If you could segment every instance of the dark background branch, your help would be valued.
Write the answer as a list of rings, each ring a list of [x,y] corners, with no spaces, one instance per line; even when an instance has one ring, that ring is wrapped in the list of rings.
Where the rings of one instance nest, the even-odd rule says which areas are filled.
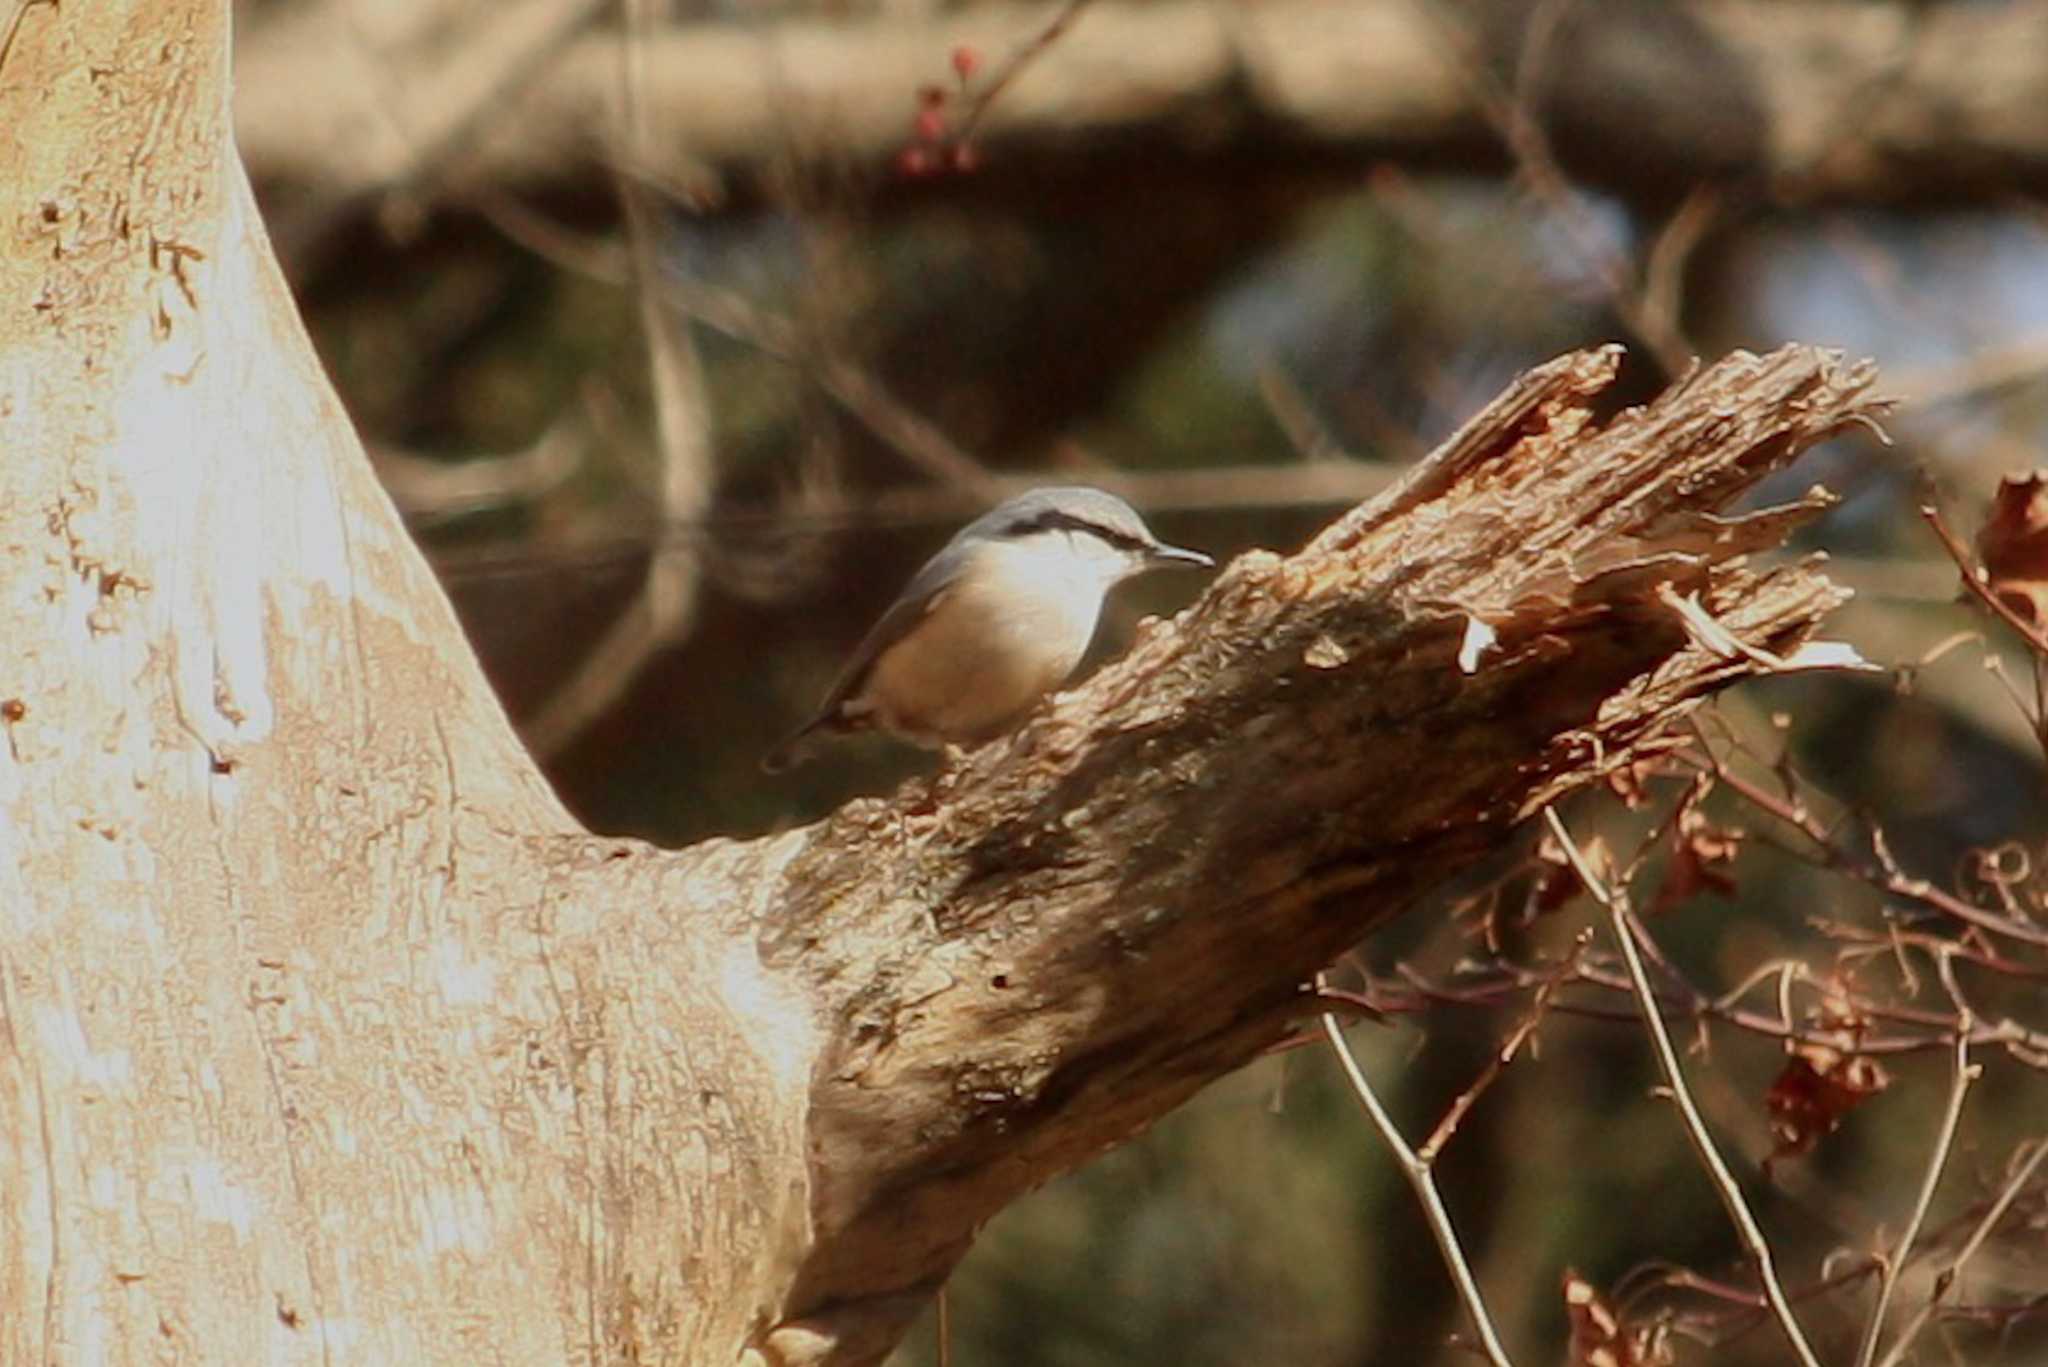
[[[1671,203],[1699,182],[1749,182],[1811,201],[1899,202],[2048,187],[2048,4],[1882,6],[1853,0],[1557,3],[1496,0],[1462,6],[1379,0],[1129,4],[1093,3],[990,110],[978,133],[986,148],[978,195],[1035,197],[1052,184],[1160,177],[1170,166],[1350,173],[1382,157],[1415,165],[1510,161],[1475,70],[1505,87],[1522,83],[1564,166],[1586,182],[1643,205]],[[259,26],[237,54],[239,137],[258,179],[334,199],[396,189],[435,196],[456,185],[601,186],[607,160],[625,160],[603,118],[617,68],[612,34],[590,29],[537,57],[500,39],[485,79],[447,79],[448,35],[384,47],[309,42],[330,21],[317,5]],[[679,24],[657,35],[649,51],[652,113],[665,135],[659,161],[632,168],[707,207],[731,196],[745,202],[792,167],[885,169],[907,140],[918,87],[948,81],[947,53],[962,44],[995,57],[1032,40],[1057,7],[985,4],[922,23],[877,17]],[[1523,81],[1533,22],[1543,26],[1541,79]],[[547,37],[574,30],[584,8],[565,4]],[[391,89],[414,91],[410,105],[393,108]],[[481,33],[493,17],[477,10],[467,21]]]

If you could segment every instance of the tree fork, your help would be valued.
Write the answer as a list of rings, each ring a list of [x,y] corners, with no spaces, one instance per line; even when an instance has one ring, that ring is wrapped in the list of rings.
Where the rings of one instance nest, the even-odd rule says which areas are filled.
[[[792,833],[666,851],[577,829],[517,744],[429,573],[371,474],[293,314],[226,131],[227,5],[211,0],[21,6],[0,67],[0,450],[0,1190],[0,1358],[95,1359],[868,1363],[886,1354],[989,1216],[1019,1194],[1127,1137],[1266,1046],[1309,1006],[1302,985],[1340,950],[1494,847],[1530,811],[1667,742],[1672,718],[1719,687],[1782,667],[1845,594],[1809,564],[1752,565],[1826,498],[1729,519],[1716,511],[1811,444],[1878,415],[1870,369],[1805,346],[1717,362],[1643,409],[1593,421],[1619,353],[1579,352],[1528,373],[1394,490],[1345,516],[1295,556],[1243,555],[1182,615],[1144,628],[1130,654],[960,766]]]

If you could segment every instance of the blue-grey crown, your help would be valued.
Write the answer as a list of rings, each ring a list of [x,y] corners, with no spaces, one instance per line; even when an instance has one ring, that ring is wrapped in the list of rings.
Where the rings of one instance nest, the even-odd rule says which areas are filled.
[[[1076,531],[1095,535],[1117,547],[1137,553],[1147,551],[1159,544],[1137,513],[1124,500],[1100,490],[1083,486],[1065,486],[1034,490],[1008,500],[963,529],[958,539],[1014,538],[1042,531]]]

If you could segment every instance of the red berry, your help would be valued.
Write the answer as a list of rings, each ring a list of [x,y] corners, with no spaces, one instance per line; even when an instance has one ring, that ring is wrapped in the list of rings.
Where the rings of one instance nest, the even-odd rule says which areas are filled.
[[[970,46],[963,45],[954,47],[951,54],[951,64],[958,78],[963,84],[972,79],[980,68],[982,60],[977,50]]]
[[[948,162],[950,171],[962,174],[970,173],[977,169],[981,163],[981,158],[977,149],[970,143],[958,143],[948,149]]]
[[[915,137],[921,142],[936,143],[944,138],[947,128],[947,120],[944,110],[936,107],[926,107],[917,112],[913,125]]]
[[[899,177],[907,179],[921,178],[930,175],[937,167],[930,148],[920,145],[911,145],[900,150],[894,160],[894,169]]]

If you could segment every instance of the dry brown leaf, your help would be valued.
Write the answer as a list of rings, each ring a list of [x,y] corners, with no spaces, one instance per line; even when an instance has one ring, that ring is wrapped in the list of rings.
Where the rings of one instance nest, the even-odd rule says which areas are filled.
[[[1874,1058],[1816,1042],[1786,1041],[1787,1063],[1765,1095],[1776,1147],[1764,1164],[1766,1171],[1781,1157],[1802,1155],[1838,1127],[1848,1112],[1890,1086],[1889,1072]],[[1871,1018],[1857,1000],[1852,979],[1840,973],[1820,983],[1822,1001],[1808,1013],[1809,1023],[1818,1031],[1858,1038],[1871,1027]]]
[[[2048,470],[2038,470],[2029,475],[2012,475],[2002,479],[1976,543],[1990,588],[2020,616],[2037,625],[2048,625]]]
[[[1890,1086],[1890,1075],[1875,1059],[1817,1044],[1789,1044],[1787,1064],[1765,1094],[1775,1145],[1771,1160],[1808,1153],[1821,1138],[1837,1129],[1848,1112]]]
[[[1705,890],[1733,898],[1738,888],[1731,871],[1745,835],[1742,830],[1715,825],[1698,806],[1706,788],[1696,785],[1683,801],[1672,829],[1670,862],[1650,914],[1658,915],[1677,907]]]
[[[1562,1290],[1571,1329],[1568,1367],[1663,1367],[1674,1360],[1666,1337],[1659,1325],[1632,1326],[1607,1304],[1596,1289],[1573,1269],[1567,1268],[1562,1277]]]
[[[1575,899],[1585,887],[1567,852],[1547,831],[1538,842],[1535,852],[1535,860],[1538,870],[1528,903],[1539,914],[1555,911]],[[1580,842],[1580,855],[1596,878],[1611,886],[1617,874],[1614,857],[1603,837],[1596,835]]]
[[[1610,770],[1605,776],[1608,786],[1630,811],[1639,809],[1648,802],[1647,781],[1659,772],[1659,761],[1654,757],[1643,757],[1631,760]]]

